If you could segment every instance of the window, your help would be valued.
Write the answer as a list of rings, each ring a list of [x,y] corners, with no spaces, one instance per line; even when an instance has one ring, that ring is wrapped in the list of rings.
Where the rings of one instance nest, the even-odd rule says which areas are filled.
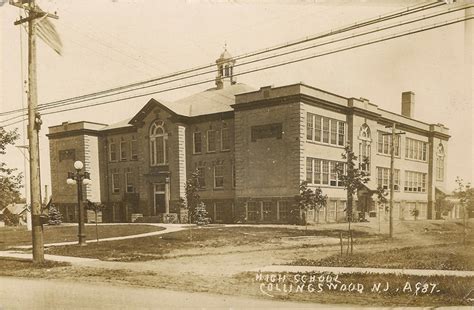
[[[325,143],[329,143],[329,127],[330,120],[327,118],[323,118],[323,142]]]
[[[326,143],[334,145],[344,146],[345,142],[345,122],[316,115],[311,113],[307,113],[307,140]]]
[[[425,173],[409,171],[405,171],[405,185],[404,190],[407,192],[426,192],[426,175]]]
[[[224,165],[219,164],[214,166],[214,188],[223,188],[224,186],[223,166]]]
[[[411,159],[423,161],[427,161],[427,143],[422,141],[409,138],[406,138],[405,155],[406,158]]]
[[[331,201],[328,205],[328,219],[331,220],[336,220],[336,219],[337,201]]]
[[[120,174],[118,173],[113,173],[112,176],[112,192],[115,193],[119,193],[120,191]]]
[[[445,156],[444,152],[444,148],[442,144],[440,143],[438,146],[437,152],[436,163],[436,179],[439,181],[443,181],[444,179],[444,156]]]
[[[377,167],[377,181],[378,187],[380,187],[386,190],[390,190],[390,170],[389,168]],[[396,169],[394,169],[394,189],[395,191],[399,191],[400,187],[400,170]]]
[[[198,154],[202,152],[202,136],[201,132],[194,132],[193,135],[193,152],[194,154]]]
[[[279,219],[281,220],[285,220],[288,219],[289,212],[289,208],[288,203],[287,201],[279,201],[278,204]]]
[[[167,164],[168,162],[168,136],[164,129],[164,125],[163,121],[155,121],[150,128],[150,162],[152,166]]]
[[[229,133],[229,129],[227,128],[223,128],[221,131],[221,150],[224,151],[229,150],[230,148]]]
[[[132,140],[130,142],[130,156],[131,160],[138,160],[138,144],[136,139],[134,138],[136,137],[132,137]]]
[[[390,133],[382,132],[383,131],[378,131],[378,140],[377,151],[379,154],[383,154],[390,155],[390,151],[392,138]],[[399,157],[400,155],[400,138],[397,134],[395,137],[394,146],[394,156]]]
[[[306,157],[306,179],[309,184],[320,185],[338,186],[342,186],[341,182],[336,171],[336,166],[338,162]]]
[[[264,201],[263,204],[263,220],[266,221],[274,220],[276,215],[275,211],[275,206],[274,202],[268,201]]]
[[[217,139],[216,131],[214,130],[208,130],[207,133],[207,152],[215,152],[216,150],[216,137]]]
[[[198,179],[199,187],[200,189],[204,189],[206,187],[205,176],[205,167],[199,167],[197,168],[198,174]]]
[[[120,144],[120,160],[122,161],[126,161],[127,159],[127,142],[125,141],[121,141]]]
[[[336,145],[337,143],[338,132],[337,127],[337,121],[333,120],[331,120],[330,138],[331,136],[330,142],[331,144]]]
[[[257,207],[257,202],[248,202],[247,205],[247,220],[250,221],[255,221],[258,219],[258,215],[259,213]]]
[[[130,170],[130,168],[129,167],[129,172],[128,170],[125,174],[126,193],[132,193],[135,191],[133,179],[133,174]]]
[[[309,140],[313,140],[314,126],[314,119],[313,114],[309,113],[307,113],[307,139]]]
[[[345,142],[345,123],[340,121],[337,123],[339,124],[338,135],[338,145],[340,146],[344,146]]]
[[[224,203],[220,202],[216,202],[214,205],[215,208],[214,213],[215,217],[214,218],[215,221],[220,221],[224,220]]]
[[[109,146],[110,161],[117,161],[117,147],[115,143],[110,143]]]

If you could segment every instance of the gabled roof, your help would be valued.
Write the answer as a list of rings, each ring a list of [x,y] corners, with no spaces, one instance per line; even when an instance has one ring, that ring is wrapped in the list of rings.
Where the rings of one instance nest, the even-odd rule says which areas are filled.
[[[11,214],[20,215],[27,210],[27,205],[22,203],[20,204],[15,203],[13,204],[8,205],[5,209],[7,209]]]
[[[99,131],[110,130],[120,128],[128,127],[132,127],[133,125],[130,124],[131,117],[126,119],[121,121],[113,124],[107,125],[102,128],[99,129]]]
[[[252,87],[241,83],[237,83],[220,89],[212,88],[207,90],[173,102],[169,102],[159,101],[155,99],[150,99],[146,105],[132,118],[128,121],[129,125],[142,120],[155,108],[160,107],[174,115],[186,117],[193,117],[218,113],[233,111],[232,105],[235,103],[235,95],[238,94],[253,91],[256,89]]]

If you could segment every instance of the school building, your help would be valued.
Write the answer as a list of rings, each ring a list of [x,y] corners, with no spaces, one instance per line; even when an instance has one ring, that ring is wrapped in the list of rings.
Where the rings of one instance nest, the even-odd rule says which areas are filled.
[[[354,206],[367,216],[386,216],[374,202],[374,192],[378,187],[389,188],[391,126],[396,123],[397,132],[404,132],[395,138],[394,213],[395,219],[413,219],[414,209],[418,210],[417,219],[429,219],[439,217],[435,204],[437,194],[445,189],[449,131],[441,124],[428,124],[414,119],[415,96],[413,92],[404,92],[401,97],[401,114],[390,112],[364,98],[348,98],[300,83],[278,87],[266,86],[258,89],[236,82],[233,76],[235,61],[226,50],[216,61],[216,87],[170,103],[151,98],[143,108],[128,119],[111,125],[83,121],[74,123],[66,122],[49,128],[52,193],[53,200],[68,221],[75,221],[77,216],[77,195],[75,187],[66,184],[67,173],[73,170],[74,160],[83,160],[85,169],[91,174],[92,184],[84,186],[84,199],[107,204],[102,219],[109,222],[129,222],[140,216],[160,222],[171,215],[179,216],[178,201],[185,196],[185,182],[193,171],[199,170],[200,196],[206,205],[213,222],[284,223],[289,221],[291,208],[295,205],[301,181],[307,180],[311,188],[320,187],[328,197],[328,208],[307,214],[308,220],[318,222],[345,221],[346,192],[339,182],[334,165],[341,160],[345,145],[350,144],[361,162],[361,167],[370,173],[370,180],[365,189],[359,191]],[[369,164],[362,163],[364,158],[369,158]]]

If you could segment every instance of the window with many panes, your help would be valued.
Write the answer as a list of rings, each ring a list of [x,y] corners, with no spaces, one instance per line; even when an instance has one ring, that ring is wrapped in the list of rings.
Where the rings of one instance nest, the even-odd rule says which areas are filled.
[[[127,159],[127,154],[128,156],[127,149],[127,144],[129,144],[125,141],[121,141],[120,144],[120,160],[122,161],[126,161]]]
[[[278,204],[278,210],[279,218],[280,220],[284,220],[288,219],[289,213],[289,205],[288,201],[279,201]]]
[[[224,186],[224,180],[223,169],[223,165],[219,164],[218,164],[214,166],[214,188],[223,188]]]
[[[149,137],[150,143],[150,164],[153,166],[167,164],[168,162],[168,135],[165,130],[163,121],[155,121],[150,128],[150,133]]]
[[[132,135],[132,140],[130,142],[130,156],[131,160],[138,160],[138,143],[135,137],[133,136]]]
[[[125,177],[126,191],[127,193],[131,193],[135,192],[134,181],[133,177],[133,173],[129,167],[125,173]]]
[[[377,153],[382,154],[390,155],[390,151],[392,138],[390,133],[379,131],[378,132],[377,149]],[[399,157],[400,155],[400,138],[397,134],[395,137],[394,144],[394,156]]]
[[[228,128],[222,128],[221,133],[221,150],[224,151],[229,150],[230,148],[229,130]]]
[[[109,145],[109,149],[110,161],[116,161],[118,160],[117,153],[117,147],[116,143],[110,143]]]
[[[119,193],[120,191],[120,174],[118,173],[112,173],[112,183],[111,181],[112,187],[112,192],[115,193]]]
[[[345,122],[334,119],[329,118],[320,116],[312,113],[307,113],[307,121],[306,136],[307,140],[341,146],[345,144],[346,127]]]
[[[206,187],[205,176],[205,167],[197,167],[198,177],[199,188],[202,189],[204,189]]]
[[[264,201],[263,204],[262,209],[263,207],[263,220],[266,221],[274,220],[276,217],[276,211],[275,202],[269,201]]]
[[[327,185],[335,187],[338,186],[342,186],[342,183],[339,179],[338,175],[336,171],[336,166],[338,162],[308,157],[306,159],[306,180],[309,184],[320,185]]]
[[[217,133],[215,130],[208,130],[207,133],[207,152],[214,152],[216,151],[216,147]]]
[[[193,135],[193,152],[194,154],[198,154],[202,152],[202,133],[200,132],[194,132]]]
[[[259,220],[259,210],[260,204],[254,201],[251,201],[247,203],[247,220],[250,221],[255,221]]]
[[[404,190],[407,192],[426,192],[426,175],[425,173],[410,171],[405,171],[405,183]]]
[[[386,190],[390,189],[390,170],[389,168],[377,167],[377,181],[378,187],[382,188]],[[395,191],[399,191],[400,187],[400,170],[396,169],[394,169],[394,189]]]
[[[427,143],[422,141],[410,138],[406,138],[405,153],[405,158],[410,159],[425,161],[427,160]]]

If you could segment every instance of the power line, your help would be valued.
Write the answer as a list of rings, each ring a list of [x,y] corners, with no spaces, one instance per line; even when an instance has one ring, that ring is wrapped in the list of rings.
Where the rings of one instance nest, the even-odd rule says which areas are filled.
[[[392,24],[387,26],[348,36],[334,40],[304,47],[297,49],[284,52],[249,61],[234,66],[236,67],[246,65],[287,55],[319,47],[326,45],[343,41],[386,30],[403,26],[428,19],[433,18],[463,10],[474,5],[467,5],[469,6],[459,7],[445,11],[438,12],[430,15],[425,15],[422,17],[399,23]],[[208,74],[215,73],[215,70],[211,70],[183,77],[169,80],[159,83],[152,84],[116,92],[112,94],[107,94],[90,98],[68,102],[53,104],[43,105],[37,110],[44,110],[63,106],[71,104],[75,104],[79,103],[122,94],[143,89],[162,85]],[[6,121],[18,118],[18,116],[5,120]]]
[[[235,76],[239,76],[270,69],[303,61],[333,54],[344,51],[352,50],[353,49],[398,38],[423,32],[434,29],[444,27],[469,20],[474,19],[474,15],[470,15],[463,18],[454,19],[440,23],[434,24],[428,27],[423,27],[413,30],[408,31],[362,43],[326,52],[318,54],[315,54],[286,61],[280,63],[253,69],[243,72],[235,74]],[[137,95],[132,96],[88,105],[70,108],[44,113],[46,115],[92,107],[103,105],[110,103],[123,101],[165,92],[212,82],[214,79],[208,79],[183,85]],[[12,125],[22,121],[18,121],[10,124],[4,125],[4,127]]]
[[[370,19],[343,27],[333,31],[333,30],[302,39],[287,43],[278,45],[270,48],[259,50],[234,57],[235,60],[252,57],[273,51],[286,48],[300,44],[306,43],[314,40],[339,34],[349,31],[375,24],[381,22],[419,12],[443,5],[445,3],[436,1],[422,4],[407,8],[403,10],[398,10],[392,13],[388,13],[375,18]],[[134,83],[84,95],[51,102],[39,105],[39,109],[45,106],[54,105],[83,99],[109,93],[114,92],[133,87],[137,87],[146,84],[165,79],[167,79],[216,66],[214,64],[210,64],[173,73],[153,79]],[[14,110],[1,113],[0,116],[20,112],[23,110],[21,109]],[[210,72],[202,73],[203,75]]]

